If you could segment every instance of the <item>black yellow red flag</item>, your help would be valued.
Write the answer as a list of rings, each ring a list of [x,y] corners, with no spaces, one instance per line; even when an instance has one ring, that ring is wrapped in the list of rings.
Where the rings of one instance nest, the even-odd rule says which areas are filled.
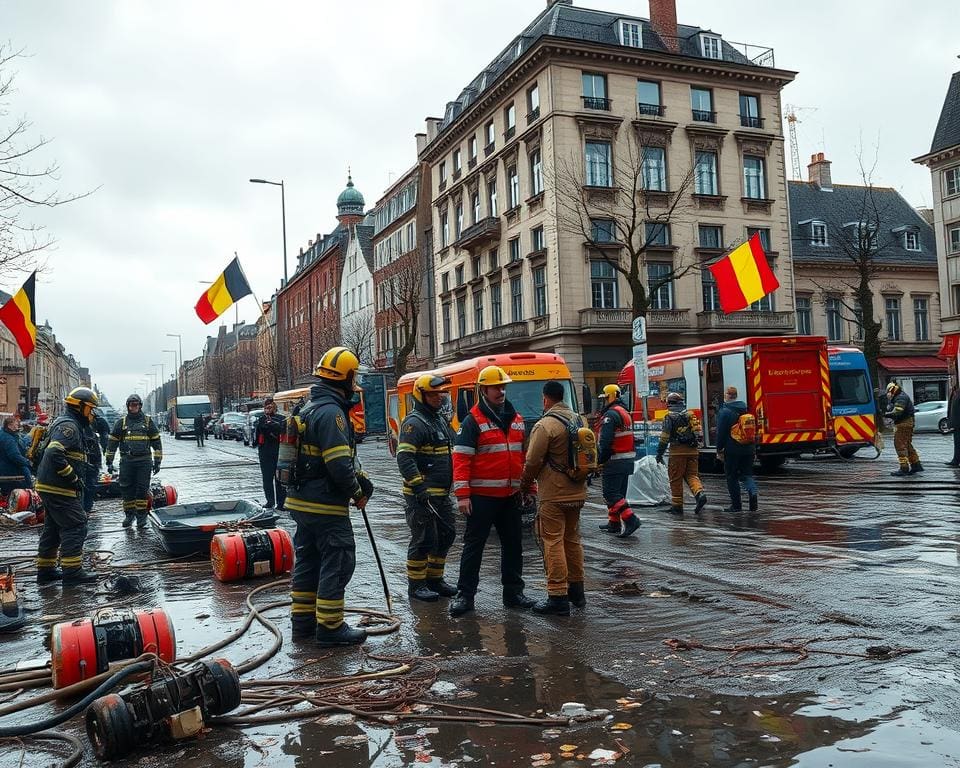
[[[208,324],[217,318],[233,304],[241,298],[252,293],[251,289],[239,263],[239,258],[235,257],[220,276],[200,298],[195,307],[196,313],[203,322]]]
[[[36,273],[34,271],[20,289],[0,308],[0,320],[12,333],[22,354],[25,358],[34,352],[36,341],[35,300],[35,283]]]

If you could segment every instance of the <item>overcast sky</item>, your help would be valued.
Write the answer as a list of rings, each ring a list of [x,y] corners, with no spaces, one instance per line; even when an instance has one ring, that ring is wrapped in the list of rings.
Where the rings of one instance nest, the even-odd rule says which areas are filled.
[[[90,197],[35,216],[59,242],[37,287],[38,322],[49,319],[59,340],[82,362],[116,405],[160,362],[171,375],[176,341],[165,333],[182,333],[184,357],[196,357],[217,323],[204,327],[192,310],[205,281],[213,280],[237,252],[258,297],[269,298],[282,276],[280,189],[247,183],[252,176],[285,181],[290,272],[300,247],[335,225],[335,199],[345,184],[348,164],[368,206],[415,160],[414,138],[428,115],[442,116],[444,107],[544,6],[546,0],[382,0],[350,3],[284,2],[5,0],[0,5],[1,35],[30,56],[19,61],[12,113],[29,117],[37,134],[53,139],[46,153],[61,166],[61,192],[98,191]],[[930,174],[909,160],[927,151],[951,73],[959,69],[955,0],[774,3],[740,0],[677,0],[679,22],[712,29],[730,40],[774,47],[777,66],[799,72],[783,102],[798,105],[800,157],[804,167],[812,152],[824,150],[832,161],[834,182],[858,183],[857,147],[880,148],[875,183],[896,187],[914,206],[931,204]],[[647,0],[576,0],[577,5],[647,17]],[[255,322],[259,309],[250,297],[239,304],[239,319]]]

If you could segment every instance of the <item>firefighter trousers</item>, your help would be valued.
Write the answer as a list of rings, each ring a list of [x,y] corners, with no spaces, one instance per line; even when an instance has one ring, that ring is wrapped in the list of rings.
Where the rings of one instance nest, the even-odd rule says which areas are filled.
[[[316,623],[330,630],[338,628],[343,622],[345,588],[352,577],[356,563],[354,534],[349,516],[316,514],[292,511],[291,516],[296,524],[294,539],[295,559],[291,582],[292,614],[294,622],[303,621],[306,617],[314,616]]]
[[[126,519],[132,519],[135,515],[139,523],[145,521],[148,513],[147,504],[147,495],[149,491],[151,472],[151,463],[149,459],[132,461],[121,459],[119,474],[119,481],[122,499],[122,508]]]
[[[583,550],[581,542],[579,524],[583,500],[573,502],[541,502],[537,514],[537,533],[542,543],[548,595],[566,597],[569,583],[584,582]]]
[[[629,464],[621,470],[617,468],[605,467],[601,479],[601,489],[603,498],[608,510],[608,522],[619,526],[621,520],[626,520],[634,514],[626,499],[629,481],[633,470],[633,463],[629,461]]]
[[[671,445],[669,453],[668,470],[672,507],[683,507],[683,485],[685,481],[694,497],[704,489],[699,477],[699,449],[687,446]]]
[[[60,563],[66,575],[81,570],[83,545],[87,534],[87,515],[83,510],[80,498],[75,496],[71,497],[56,494],[40,493],[45,512],[43,527],[39,538],[37,564],[38,570],[56,568],[59,549]]]
[[[901,469],[909,469],[910,465],[920,464],[920,458],[912,443],[915,422],[913,417],[909,417],[898,422],[894,426],[894,445],[897,455],[899,464]]]
[[[483,496],[474,494],[470,497],[472,504],[472,512],[466,519],[458,582],[458,590],[465,595],[473,596],[477,591],[484,548],[492,526],[496,528],[501,544],[501,580],[504,593],[517,594],[523,592],[524,584],[522,576],[522,529],[520,495],[516,494],[507,498]]]
[[[411,533],[407,556],[407,577],[413,581],[443,578],[447,554],[456,537],[456,521],[450,496],[438,497],[430,499],[437,514],[421,505],[414,497],[405,497],[405,517]]]

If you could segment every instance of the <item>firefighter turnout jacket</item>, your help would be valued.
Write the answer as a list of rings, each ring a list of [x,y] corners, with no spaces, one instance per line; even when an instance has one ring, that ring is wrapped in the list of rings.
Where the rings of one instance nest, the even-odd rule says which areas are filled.
[[[482,396],[463,421],[457,434],[453,451],[454,494],[459,498],[467,498],[472,495],[506,498],[519,491],[525,455],[525,423],[509,401],[505,401],[501,415],[496,413]]]
[[[454,433],[446,420],[440,414],[421,402],[417,402],[413,410],[401,424],[397,455],[398,468],[403,479],[403,494],[408,497],[425,495],[443,497],[448,496],[453,480],[453,468],[451,455]]]
[[[106,454],[106,464],[111,465],[118,449],[122,460],[137,463],[148,463],[151,459],[151,449],[154,463],[158,465],[162,458],[162,444],[159,431],[152,418],[140,412],[136,414],[125,414],[116,421],[109,437]]]
[[[632,473],[635,456],[634,438],[632,428],[632,420],[622,400],[618,398],[604,407],[601,413],[598,443],[598,462],[604,466],[604,471],[624,471]]]
[[[338,388],[322,382],[311,386],[309,401],[296,416],[299,439],[293,485],[289,487],[285,503],[286,510],[323,515],[348,516],[350,500],[356,501],[368,494],[363,491],[355,464],[356,449],[353,429],[348,416],[350,404]]]
[[[86,475],[87,463],[86,442],[95,438],[89,428],[68,412],[56,419],[49,429],[49,440],[43,453],[37,473],[36,491],[42,493],[75,498],[79,495],[83,479]]]
[[[885,414],[886,418],[891,418],[895,424],[911,418],[915,415],[915,407],[910,397],[901,391],[890,401],[887,412]]]

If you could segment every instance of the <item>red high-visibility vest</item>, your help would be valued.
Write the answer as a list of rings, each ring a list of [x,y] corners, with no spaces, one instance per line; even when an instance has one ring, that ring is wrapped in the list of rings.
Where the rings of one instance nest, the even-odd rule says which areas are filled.
[[[459,498],[466,498],[473,494],[484,496],[506,498],[518,492],[525,456],[524,444],[525,426],[523,418],[516,413],[506,436],[499,425],[488,419],[477,404],[470,411],[477,423],[479,432],[476,446],[453,446],[453,484],[455,495]]]
[[[632,425],[632,421],[629,413],[622,405],[615,405],[610,409],[615,411],[620,417],[623,423],[621,428],[615,432],[611,450],[610,460],[628,459],[632,460],[636,457]]]

